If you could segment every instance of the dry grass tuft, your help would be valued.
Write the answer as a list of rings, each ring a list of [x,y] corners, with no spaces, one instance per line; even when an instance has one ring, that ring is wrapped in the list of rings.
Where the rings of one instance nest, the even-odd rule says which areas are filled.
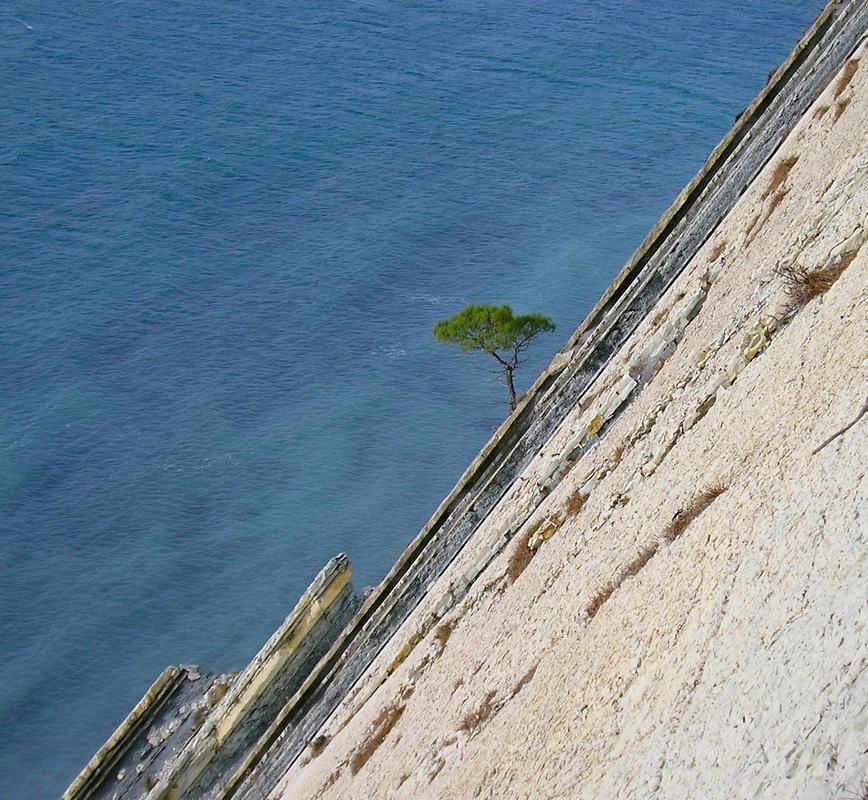
[[[497,693],[496,691],[490,691],[476,710],[468,713],[464,718],[459,729],[467,732],[472,735],[476,728],[492,717],[496,709],[495,705],[493,701]]]
[[[522,689],[530,683],[533,678],[538,667],[536,663],[520,680],[513,688],[509,698],[511,700],[522,691]]]
[[[792,155],[783,159],[778,163],[773,171],[769,185],[762,195],[763,202],[771,198],[765,210],[758,213],[751,222],[745,234],[745,244],[750,244],[789,192],[789,187],[784,185],[787,180],[792,169],[799,160],[799,155]]]
[[[415,686],[411,685],[405,685],[399,694],[400,699],[404,701],[408,700],[413,694],[415,690]]]
[[[622,568],[616,577],[601,588],[588,604],[585,610],[588,617],[592,619],[604,604],[626,579],[635,575],[646,566],[658,551],[662,542],[654,541],[643,546],[632,560]],[[704,488],[682,509],[677,512],[663,533],[663,541],[672,541],[684,532],[690,523],[697,517],[718,497],[727,490],[727,486],[718,482]]]
[[[586,608],[586,613],[591,620],[603,605],[611,596],[617,587],[614,583],[608,583],[592,599]]]
[[[604,586],[592,599],[586,608],[586,613],[589,618],[593,618],[605,602],[611,597],[614,592],[626,579],[635,575],[648,563],[659,550],[660,543],[655,541],[644,546],[638,553],[619,573],[615,579]]]
[[[568,517],[575,517],[581,510],[587,500],[587,495],[583,494],[578,487],[567,499],[565,506],[565,511]]]
[[[227,693],[229,689],[229,683],[224,680],[217,680],[209,689],[206,695],[207,702],[210,707],[214,707]]]
[[[621,576],[621,580],[636,574],[644,567],[657,552],[659,548],[659,542],[652,542],[641,549],[637,555],[624,569]]]
[[[536,552],[528,546],[530,539],[536,531],[539,526],[538,524],[527,529],[516,541],[509,559],[506,573],[507,585],[511,585],[516,581],[531,562]]]
[[[818,106],[813,115],[815,120],[821,120],[830,109],[830,105],[822,105]]]
[[[406,707],[405,704],[392,703],[381,710],[371,727],[368,737],[353,754],[349,761],[351,773],[355,776],[374,754],[387,737],[401,717]]]
[[[695,519],[701,514],[721,495],[729,488],[719,481],[704,488],[698,493],[682,508],[678,510],[663,532],[663,539],[670,542],[680,536]]]
[[[833,122],[836,122],[842,115],[851,102],[851,98],[847,97],[840,100],[836,103],[835,107],[835,111],[833,117]]]
[[[790,313],[797,310],[805,305],[811,300],[827,292],[843,273],[855,258],[859,251],[859,246],[839,256],[837,260],[820,270],[810,271],[803,267],[792,265],[776,268],[776,272],[783,280],[784,290],[790,299]]]
[[[789,188],[783,187],[776,191],[771,200],[764,219],[768,220],[784,198],[789,193]]]
[[[724,252],[728,244],[727,240],[722,240],[716,244],[709,255],[709,263],[713,263],[717,261]]]
[[[799,155],[792,155],[783,159],[778,163],[773,171],[769,185],[762,196],[763,200],[770,196],[774,195],[787,179],[792,169],[799,160]]]
[[[745,243],[749,244],[752,242],[755,235],[758,230],[758,226],[763,218],[762,211],[753,218],[747,227],[745,234]]]
[[[836,100],[844,92],[852,80],[859,66],[859,59],[854,58],[847,61],[842,74],[835,87],[833,96]]]
[[[455,618],[448,622],[442,623],[434,629],[434,638],[438,646],[438,651],[437,656],[441,655],[444,651],[451,635],[459,623],[459,619]]]
[[[807,275],[807,289],[810,299],[822,295],[830,289],[856,257],[859,251],[859,246],[841,255],[839,260],[822,269]]]
[[[612,470],[614,470],[620,463],[627,448],[627,445],[625,441],[621,441],[613,450],[609,460]],[[666,358],[661,358],[657,367],[657,371],[662,368],[662,364],[666,362]]]

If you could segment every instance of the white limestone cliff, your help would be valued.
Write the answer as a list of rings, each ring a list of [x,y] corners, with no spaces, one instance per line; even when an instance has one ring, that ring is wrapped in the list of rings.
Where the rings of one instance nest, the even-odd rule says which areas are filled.
[[[868,769],[868,414],[816,452],[817,448],[856,418],[868,398],[868,74],[868,53],[863,43],[814,102],[764,169],[468,542],[341,703],[271,796],[288,798],[834,798],[858,795]]]

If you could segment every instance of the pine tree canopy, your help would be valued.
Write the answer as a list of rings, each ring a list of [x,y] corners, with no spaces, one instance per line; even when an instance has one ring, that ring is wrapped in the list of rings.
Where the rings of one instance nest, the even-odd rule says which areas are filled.
[[[510,361],[510,354],[517,356],[536,335],[555,330],[555,325],[551,319],[541,314],[515,315],[509,305],[500,306],[471,304],[450,318],[436,323],[432,333],[441,342],[458,344],[463,352],[481,350],[495,357],[500,350],[508,353],[503,360]]]

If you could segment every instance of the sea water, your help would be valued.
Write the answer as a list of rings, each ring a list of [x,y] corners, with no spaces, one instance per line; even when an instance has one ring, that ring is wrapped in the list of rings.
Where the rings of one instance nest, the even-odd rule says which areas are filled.
[[[448,0],[238,0],[63,3],[9,0],[0,14],[0,797],[25,800],[58,796],[167,664],[190,663],[221,670],[245,666],[331,555],[347,552],[359,587],[378,582],[507,413],[506,393],[484,356],[455,352],[431,338],[431,325],[470,302],[503,303],[554,317],[559,331],[536,342],[516,377],[525,389],[592,306],[616,272],[819,11],[821,0],[618,0],[559,2]]]

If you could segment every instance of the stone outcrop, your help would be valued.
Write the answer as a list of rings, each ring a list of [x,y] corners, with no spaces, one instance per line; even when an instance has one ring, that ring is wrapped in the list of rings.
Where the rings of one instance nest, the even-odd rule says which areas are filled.
[[[130,799],[169,800],[186,796],[205,797],[218,795],[246,760],[252,748],[280,712],[287,698],[292,696],[357,609],[360,601],[350,585],[351,566],[343,554],[329,561],[286,619],[241,674],[202,676],[196,667],[169,667],[64,794],[62,800]]]

